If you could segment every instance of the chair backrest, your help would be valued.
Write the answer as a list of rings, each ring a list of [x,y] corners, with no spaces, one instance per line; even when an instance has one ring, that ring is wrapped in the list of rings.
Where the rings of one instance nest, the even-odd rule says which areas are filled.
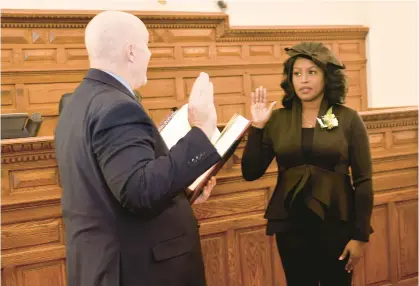
[[[59,102],[59,113],[60,115],[62,111],[65,106],[71,101],[72,97],[73,94],[71,93],[64,93]]]

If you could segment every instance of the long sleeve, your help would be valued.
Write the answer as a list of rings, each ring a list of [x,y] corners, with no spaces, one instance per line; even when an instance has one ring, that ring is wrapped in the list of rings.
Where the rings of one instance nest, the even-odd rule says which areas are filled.
[[[97,120],[94,124],[92,139],[92,147],[107,184],[112,193],[122,206],[133,212],[149,215],[157,214],[169,205],[173,197],[180,193],[200,175],[217,162],[220,158],[216,150],[202,131],[198,128],[194,128],[171,149],[168,155],[155,158],[153,133],[155,130],[150,120],[142,110],[134,103],[123,102],[114,106]]]
[[[350,162],[352,173],[352,179],[355,192],[355,228],[354,240],[369,241],[369,237],[372,231],[370,224],[373,206],[372,164],[368,133],[363,121],[359,114],[355,112],[354,116],[351,123],[350,158]]]
[[[245,180],[250,181],[256,180],[262,176],[272,161],[274,157],[274,151],[270,140],[267,135],[267,126],[263,129],[257,128],[252,126],[249,130],[249,134],[247,143],[244,149],[241,164],[242,173]]]

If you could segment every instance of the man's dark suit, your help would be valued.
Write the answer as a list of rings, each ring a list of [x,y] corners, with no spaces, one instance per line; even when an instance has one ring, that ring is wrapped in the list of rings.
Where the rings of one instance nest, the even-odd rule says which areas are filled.
[[[110,286],[205,285],[205,275],[201,252],[197,222],[183,190],[219,159],[219,155],[201,130],[194,127],[169,153],[155,126],[142,107],[122,84],[110,75],[95,69],[91,69],[60,116],[56,132],[55,145],[63,192],[62,202],[66,236],[68,286]]]

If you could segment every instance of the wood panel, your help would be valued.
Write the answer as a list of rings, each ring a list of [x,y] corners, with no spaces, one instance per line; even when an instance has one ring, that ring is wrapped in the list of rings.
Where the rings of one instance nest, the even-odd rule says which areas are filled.
[[[202,69],[209,73],[214,82],[216,106],[221,126],[236,111],[248,117],[250,91],[260,85],[266,86],[270,93],[270,100],[278,100],[284,95],[280,87],[282,64],[286,57],[283,48],[303,40],[315,40],[324,42],[340,57],[347,67],[350,86],[348,105],[360,110],[369,132],[373,159],[375,202],[373,224],[375,230],[365,255],[355,272],[355,285],[416,285],[417,281],[417,199],[418,155],[417,108],[408,108],[368,111],[366,98],[365,39],[368,29],[364,27],[260,28],[230,28],[225,14],[164,13],[139,13],[150,30],[150,47],[153,54],[148,75],[149,84],[140,90],[144,104],[154,121],[158,122],[175,106],[179,106],[187,101],[193,80]],[[39,138],[2,140],[2,201],[2,285],[65,285],[65,243],[60,201],[61,189],[54,151],[54,139],[52,135],[55,127],[60,95],[73,90],[82,79],[87,69],[87,56],[83,42],[83,28],[92,16],[92,12],[35,11],[2,11],[2,71],[1,76],[2,112],[42,112],[45,119]],[[217,186],[209,200],[203,204],[194,206],[194,211],[199,220],[208,286],[263,285],[286,285],[279,255],[273,238],[265,235],[263,214],[276,182],[276,167],[272,165],[263,178],[255,182],[245,182],[241,177],[240,163],[246,137],[232,158],[219,174]]]
[[[53,137],[41,137],[28,139],[2,140],[2,230],[3,280],[5,285],[25,285],[29,278],[45,285],[64,285],[65,265],[65,253],[64,228],[61,217],[59,175],[56,168]],[[361,113],[369,132],[373,159],[375,202],[372,221],[375,232],[372,236],[364,257],[355,272],[355,285],[412,285],[417,282],[418,221],[417,182],[418,173],[417,168],[417,108],[407,108],[364,112]],[[244,139],[228,166],[222,170],[218,177],[218,184],[210,199],[203,204],[194,206],[194,211],[201,224],[200,230],[208,280],[208,285],[284,285],[285,280],[279,256],[273,238],[265,235],[265,221],[262,216],[276,181],[276,169],[273,164],[262,179],[254,182],[243,182],[240,170],[240,159],[246,139]]]
[[[186,102],[194,79],[203,70],[209,73],[214,83],[217,110],[220,124],[226,123],[235,112],[249,116],[249,93],[261,84],[268,88],[271,101],[281,99],[283,95],[280,85],[284,60],[288,57],[283,49],[304,40],[321,41],[332,49],[347,67],[350,89],[347,104],[358,110],[367,110],[365,40],[369,28],[359,26],[296,28],[280,28],[276,27],[258,28],[230,28],[228,15],[219,13],[205,14],[183,13],[135,13],[145,22],[150,32],[150,40],[149,44],[152,55],[148,73],[149,83],[138,91],[143,95],[143,104],[155,122],[160,122],[167,114],[171,108],[180,106]],[[88,59],[84,43],[84,28],[94,14],[90,12],[70,11],[32,11],[4,10],[1,17],[2,65],[1,79],[2,97],[1,113],[22,112],[39,112],[46,118],[38,136],[49,136],[54,134],[58,113],[58,103],[62,94],[73,91],[83,78],[88,68]]]

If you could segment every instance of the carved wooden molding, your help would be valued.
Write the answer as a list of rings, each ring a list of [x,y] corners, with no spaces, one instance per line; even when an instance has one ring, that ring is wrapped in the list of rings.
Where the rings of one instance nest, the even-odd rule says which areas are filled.
[[[393,108],[378,110],[364,111],[360,112],[361,115],[364,121],[368,122],[369,121],[381,121],[386,120],[405,119],[410,117],[414,117],[417,118],[418,116],[418,107],[413,106],[411,107],[407,107]]]
[[[370,129],[392,128],[406,126],[411,126],[418,125],[418,107],[408,107],[406,108],[397,108],[386,110],[381,110],[360,112],[361,115],[366,125],[367,129],[372,130]]]
[[[365,122],[366,126],[368,130],[375,129],[388,128],[392,128],[406,126],[411,126],[418,125],[418,119],[411,119],[409,120],[392,121],[388,122]]]
[[[54,139],[51,135],[47,137],[37,137],[28,139],[24,138],[20,139],[9,139],[1,141],[1,151],[2,153],[1,164],[7,164],[23,162],[55,159]]]
[[[171,28],[179,29],[186,28],[193,28],[197,29],[208,28],[216,30],[216,41],[223,42],[246,41],[298,41],[309,40],[364,39],[369,31],[368,27],[360,26],[349,26],[341,27],[337,26],[302,27],[231,27],[229,23],[229,15],[222,13],[213,13],[161,12],[147,12],[129,11],[133,14],[141,18],[148,28],[154,29]],[[84,28],[87,24],[99,11],[60,11],[10,10],[6,9],[2,11],[1,20],[1,28],[55,28],[59,29],[70,28]]]
[[[24,162],[33,161],[37,161],[55,159],[55,153],[46,153],[44,154],[21,154],[11,157],[2,157],[1,164],[7,164]],[[54,150],[52,147],[50,150]]]

